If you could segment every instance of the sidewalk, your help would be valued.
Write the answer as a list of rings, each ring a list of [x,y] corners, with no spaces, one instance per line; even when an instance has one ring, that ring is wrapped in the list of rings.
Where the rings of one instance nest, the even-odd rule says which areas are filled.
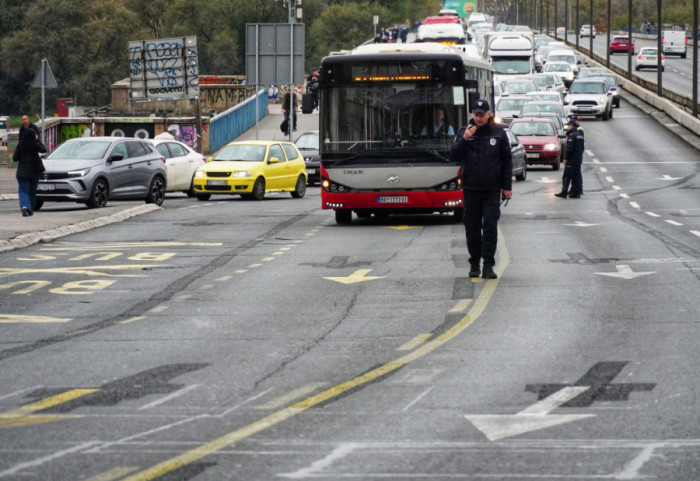
[[[51,242],[60,237],[125,220],[131,217],[162,209],[154,205],[137,202],[126,202],[115,205],[110,203],[103,209],[87,209],[82,204],[68,203],[48,203],[31,217],[22,217],[19,208],[15,167],[9,168],[4,163],[0,168],[0,252],[6,251],[35,244],[41,242]],[[268,107],[268,114],[256,126],[248,130],[236,140],[288,140],[279,127],[283,120],[280,103],[271,103]],[[310,114],[303,114],[297,111],[297,131],[293,133],[293,140],[306,131],[319,129],[317,110]]]

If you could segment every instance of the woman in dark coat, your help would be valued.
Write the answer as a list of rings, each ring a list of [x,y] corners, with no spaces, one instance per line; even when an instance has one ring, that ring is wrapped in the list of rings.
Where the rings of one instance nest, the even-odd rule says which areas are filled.
[[[46,153],[46,148],[37,139],[34,131],[30,129],[26,129],[22,134],[20,138],[16,149],[13,155],[13,161],[17,162],[17,166],[16,177],[18,182],[19,200],[21,211],[24,217],[33,215],[34,206],[36,205],[36,194],[40,176],[44,171],[44,167],[41,159],[38,153]]]

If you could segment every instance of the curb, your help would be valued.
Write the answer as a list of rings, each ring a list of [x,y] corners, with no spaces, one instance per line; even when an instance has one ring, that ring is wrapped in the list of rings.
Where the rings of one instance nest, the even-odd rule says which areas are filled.
[[[120,222],[133,217],[158,210],[163,210],[163,208],[154,204],[147,204],[141,206],[129,209],[106,216],[74,224],[67,225],[44,231],[30,233],[21,235],[9,240],[0,240],[0,252],[5,252],[33,245],[39,243],[50,243],[59,238],[72,234],[83,232],[95,228]]]

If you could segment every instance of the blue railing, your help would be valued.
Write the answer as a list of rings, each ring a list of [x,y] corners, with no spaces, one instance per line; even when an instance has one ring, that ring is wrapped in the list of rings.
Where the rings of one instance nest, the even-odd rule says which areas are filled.
[[[215,116],[210,120],[209,143],[209,150],[213,153],[226,144],[241,135],[255,124],[256,120],[255,116],[256,96],[258,100],[258,120],[264,118],[267,112],[268,100],[267,89],[261,88],[256,95],[222,113]]]

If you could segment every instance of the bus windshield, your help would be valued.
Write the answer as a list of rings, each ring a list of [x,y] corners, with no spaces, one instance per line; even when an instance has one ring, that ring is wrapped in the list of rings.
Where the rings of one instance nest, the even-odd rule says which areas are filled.
[[[531,74],[531,62],[529,57],[492,57],[492,66],[495,74]]]
[[[354,154],[370,152],[381,153],[382,160],[411,157],[411,161],[421,160],[414,153],[421,152],[433,153],[423,157],[434,162],[436,156],[445,162],[456,133],[465,122],[464,90],[462,86],[455,86],[438,83],[424,84],[408,82],[379,82],[370,84],[365,83],[337,88],[329,88],[322,99],[327,115],[323,118],[321,128],[321,148],[325,153],[340,154]]]

